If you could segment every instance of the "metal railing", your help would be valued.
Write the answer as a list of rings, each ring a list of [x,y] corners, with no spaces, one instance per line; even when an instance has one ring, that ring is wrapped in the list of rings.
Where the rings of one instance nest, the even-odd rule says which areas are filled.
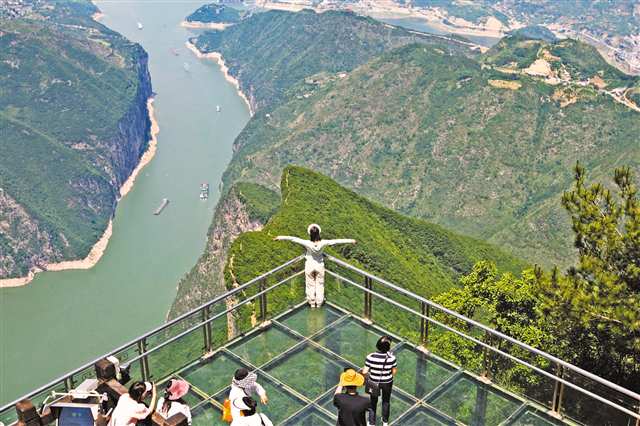
[[[640,394],[627,389],[469,318],[332,256],[326,256],[327,276],[335,282],[327,282],[329,299],[338,306],[340,302],[333,299],[341,290],[357,296],[361,292],[363,317],[376,323],[376,310],[398,309],[395,315],[406,315],[396,324],[401,330],[390,330],[406,339],[416,341],[427,351],[431,350],[431,339],[436,340],[446,333],[480,349],[481,367],[478,375],[497,385],[509,388],[511,383],[498,377],[492,377],[492,364],[499,360],[524,369],[551,384],[551,388],[537,391],[538,398],[531,398],[547,408],[552,415],[576,418],[595,409],[603,411],[602,415],[626,420],[609,424],[640,425]],[[182,363],[192,362],[222,346],[228,342],[226,316],[256,302],[252,309],[256,321],[263,322],[283,308],[277,306],[270,311],[267,295],[287,283],[291,283],[303,273],[301,261],[303,257],[299,256],[284,263],[275,268],[152,330],[0,408],[0,421],[7,418],[17,402],[26,398],[35,400],[57,389],[69,390],[88,374],[93,374],[94,364],[102,358],[113,355],[122,356],[132,351],[136,354],[122,358],[125,366],[138,366],[138,377],[143,380],[162,373],[155,371],[157,361],[151,356],[184,339],[199,336],[201,344],[191,353],[187,353]],[[212,326],[217,320],[225,320],[225,336],[216,343]],[[354,306],[345,308],[353,312],[359,309]],[[268,287],[268,279],[276,282]],[[567,407],[567,400],[576,407]],[[177,365],[169,368],[176,369],[185,365]],[[588,418],[580,421],[592,424]],[[345,288],[331,287],[346,284]]]

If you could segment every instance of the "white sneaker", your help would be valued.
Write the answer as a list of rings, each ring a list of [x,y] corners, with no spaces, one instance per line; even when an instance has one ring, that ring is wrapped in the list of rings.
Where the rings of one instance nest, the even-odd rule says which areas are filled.
[[[385,422],[383,422],[383,426],[389,426],[389,423]]]

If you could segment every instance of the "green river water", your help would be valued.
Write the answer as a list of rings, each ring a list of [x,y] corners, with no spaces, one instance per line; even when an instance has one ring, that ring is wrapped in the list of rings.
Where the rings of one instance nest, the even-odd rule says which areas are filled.
[[[230,159],[232,142],[249,119],[248,108],[224,77],[215,63],[197,59],[183,44],[195,32],[178,26],[182,19],[203,3],[188,1],[139,1],[101,1],[96,3],[106,15],[101,22],[143,46],[149,54],[153,87],[157,95],[155,103],[156,117],[160,127],[157,154],[149,165],[142,170],[133,188],[117,207],[112,238],[102,259],[91,270],[42,273],[26,287],[0,290],[0,405],[98,356],[163,322],[175,294],[177,281],[192,267],[203,250],[207,231],[219,194],[217,190],[223,170]],[[200,182],[210,182],[211,190],[209,201],[198,200]],[[165,196],[171,202],[159,217],[152,214]],[[137,30],[137,21],[143,23],[143,30]],[[216,105],[221,105],[221,112],[216,113]],[[178,57],[171,50],[178,49]]]

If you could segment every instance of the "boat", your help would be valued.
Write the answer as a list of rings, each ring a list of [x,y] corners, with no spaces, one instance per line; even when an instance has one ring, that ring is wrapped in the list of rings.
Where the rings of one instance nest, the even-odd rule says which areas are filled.
[[[161,203],[159,207],[155,210],[154,215],[160,215],[165,208],[169,203],[169,199],[165,198],[163,198]]]
[[[207,200],[209,195],[209,184],[207,183],[202,183],[200,187],[200,193],[199,198],[202,200]]]
[[[137,25],[138,29],[141,30],[143,29],[143,26],[141,22],[138,22]]]
[[[185,71],[189,72],[190,70],[190,68],[189,63],[185,62],[184,63],[183,68],[184,66]]]
[[[171,51],[174,56],[179,56],[180,54],[178,50],[179,49],[173,48]]]
[[[221,111],[221,108],[218,104],[216,107],[216,111],[219,112]]]

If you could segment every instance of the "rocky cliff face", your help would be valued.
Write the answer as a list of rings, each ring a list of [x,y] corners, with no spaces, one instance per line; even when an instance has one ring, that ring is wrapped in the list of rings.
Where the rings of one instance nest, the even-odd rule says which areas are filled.
[[[45,269],[47,264],[84,258],[104,232],[115,211],[121,186],[131,174],[148,146],[151,125],[146,102],[152,93],[147,54],[142,48],[92,20],[85,10],[68,10],[61,6],[44,18],[0,20],[0,56],[6,59],[0,66],[0,128],[2,132],[0,163],[0,279],[24,277],[30,272]],[[75,25],[57,25],[58,20],[75,19]]]
[[[233,187],[219,200],[212,224],[209,230],[207,243],[204,253],[193,268],[179,283],[176,297],[168,314],[169,319],[174,318],[199,306],[226,291],[223,272],[227,259],[228,249],[236,238],[244,232],[260,230],[266,221],[264,219],[251,214],[248,204],[237,187]],[[232,323],[230,329],[233,330]]]

